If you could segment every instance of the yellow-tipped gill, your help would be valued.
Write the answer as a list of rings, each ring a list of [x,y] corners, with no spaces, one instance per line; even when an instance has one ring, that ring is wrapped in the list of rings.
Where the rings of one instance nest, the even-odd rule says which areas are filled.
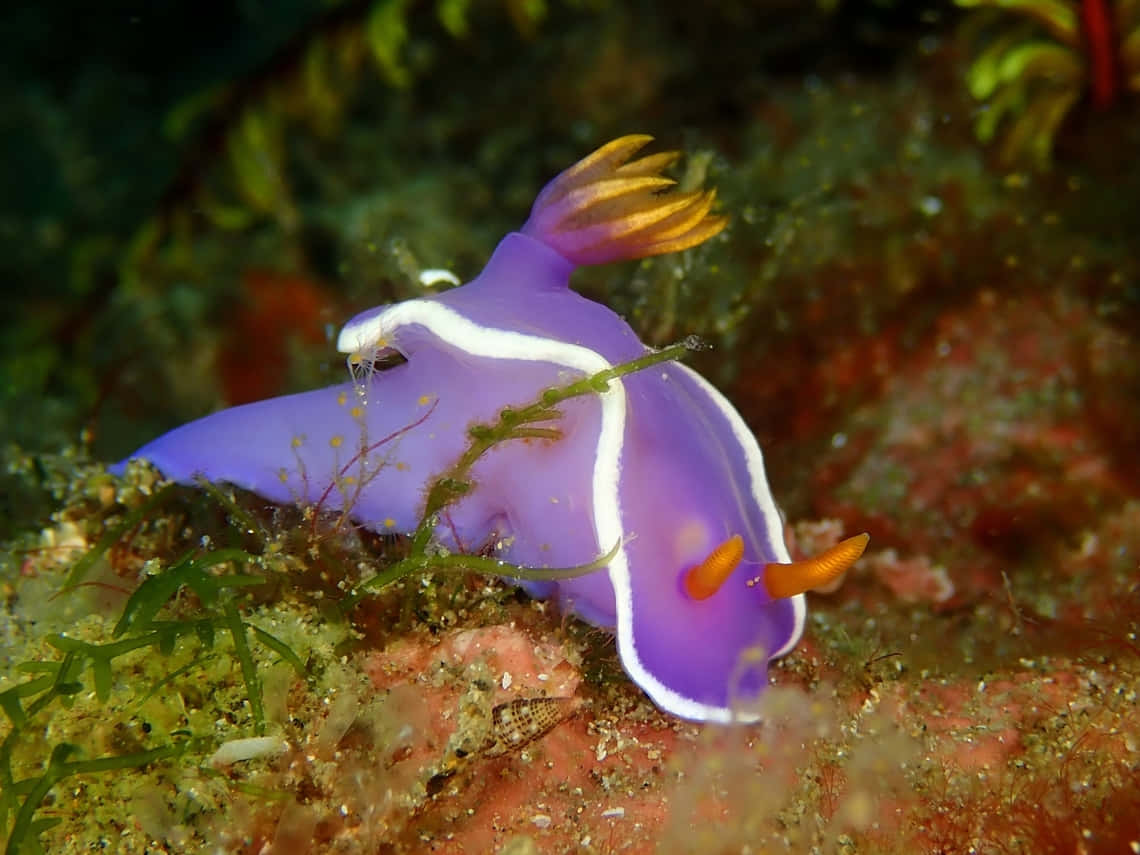
[[[627,135],[605,145],[555,177],[539,194],[522,232],[542,241],[577,265],[603,263],[675,252],[694,247],[721,232],[728,222],[725,217],[710,213],[715,201],[715,191],[695,189],[681,192],[666,192],[675,182],[659,173],[679,157],[678,152],[665,152],[631,159],[652,138],[645,135]]]

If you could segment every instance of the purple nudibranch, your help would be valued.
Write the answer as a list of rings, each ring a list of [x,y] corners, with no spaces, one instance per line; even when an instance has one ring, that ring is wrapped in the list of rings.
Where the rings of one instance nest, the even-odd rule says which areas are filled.
[[[767,684],[767,662],[793,649],[804,629],[804,591],[842,573],[860,554],[867,538],[853,538],[813,561],[791,562],[784,540],[782,519],[770,493],[758,444],[738,412],[712,385],[683,364],[666,362],[611,382],[607,391],[560,404],[559,440],[506,441],[484,454],[471,471],[475,489],[449,508],[435,535],[451,551],[494,545],[497,558],[535,568],[586,565],[619,545],[606,566],[581,577],[524,584],[535,597],[552,597],[590,623],[615,629],[621,662],[630,676],[663,710],[694,721],[754,720],[752,701]],[[569,383],[650,352],[620,316],[568,288],[575,267],[677,251],[697,245],[724,229],[725,219],[711,214],[713,191],[665,192],[671,181],[660,174],[677,156],[670,152],[629,160],[651,138],[629,135],[611,142],[556,177],[539,194],[524,229],[503,238],[480,276],[459,288],[363,312],[344,326],[337,343],[352,369],[397,352],[407,361],[328,388],[227,409],[173,430],[134,453],[182,484],[201,478],[235,485],[277,502],[322,503],[377,531],[412,532],[421,519],[427,487],[467,448],[469,425],[494,422],[502,408],[528,406],[544,389]]]

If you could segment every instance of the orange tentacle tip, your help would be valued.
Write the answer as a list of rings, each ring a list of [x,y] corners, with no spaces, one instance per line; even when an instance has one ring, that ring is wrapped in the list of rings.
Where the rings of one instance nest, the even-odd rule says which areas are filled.
[[[681,156],[679,152],[658,153],[633,160],[629,159],[653,138],[646,135],[627,135],[608,143],[555,177],[537,197],[523,232],[547,244],[576,265],[598,264],[675,252],[696,246],[724,230],[728,218],[711,214],[716,191],[665,192],[675,182],[659,173]]]
[[[869,535],[865,533],[848,538],[813,558],[789,563],[768,563],[758,578],[748,584],[762,581],[769,596],[774,599],[789,598],[826,585],[835,581],[848,571],[863,553],[869,541]]]
[[[737,533],[718,546],[701,563],[690,568],[683,574],[683,586],[686,593],[694,600],[704,600],[715,594],[723,585],[735,570],[743,558],[744,546],[742,537]]]

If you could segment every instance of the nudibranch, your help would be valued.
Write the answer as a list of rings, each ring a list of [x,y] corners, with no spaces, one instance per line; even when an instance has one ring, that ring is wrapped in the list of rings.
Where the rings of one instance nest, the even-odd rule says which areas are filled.
[[[529,591],[616,633],[619,656],[627,673],[661,708],[683,718],[705,721],[751,720],[751,702],[767,684],[767,663],[795,646],[805,625],[804,592],[844,573],[862,551],[866,536],[850,539],[815,559],[793,563],[784,544],[782,520],[769,490],[759,445],[738,412],[710,383],[682,363],[664,362],[609,382],[608,390],[561,403],[557,439],[511,440],[492,447],[471,469],[472,490],[448,508],[434,531],[441,546],[458,551],[490,550],[503,561],[534,568],[585,565],[607,558],[598,570],[575,578],[524,583]],[[464,453],[471,424],[492,423],[504,408],[531,405],[543,390],[578,380],[651,353],[619,315],[568,288],[575,267],[686,250],[721,232],[726,220],[712,213],[714,191],[677,192],[661,171],[678,157],[674,152],[632,158],[652,138],[633,134],[610,142],[557,176],[540,192],[524,228],[503,238],[480,276],[457,288],[364,312],[347,323],[337,341],[354,375],[340,385],[227,409],[171,431],[136,452],[174,481],[190,483],[199,478],[230,483],[277,502],[321,503],[374,530],[409,533],[416,528],[424,511],[426,489]]]

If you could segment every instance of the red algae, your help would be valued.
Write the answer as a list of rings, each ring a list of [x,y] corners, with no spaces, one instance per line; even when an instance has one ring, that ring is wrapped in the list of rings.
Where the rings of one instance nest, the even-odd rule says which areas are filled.
[[[929,577],[940,564],[949,576],[920,598],[943,602],[956,590],[955,602],[968,601],[1002,588],[1002,572],[1011,562],[1057,550],[1103,512],[1121,504],[1136,487],[1114,463],[1121,449],[1083,416],[1084,346],[1099,324],[1082,303],[1063,297],[1005,297],[983,291],[970,306],[946,313],[916,351],[896,365],[880,399],[858,406],[837,430],[843,440],[821,458],[813,494],[817,511],[843,520],[848,529],[870,529],[875,546],[898,549],[893,571],[880,559],[887,585],[907,571],[896,562],[912,562],[913,571]]]
[[[326,286],[309,277],[251,268],[242,275],[237,310],[228,316],[218,359],[218,370],[225,401],[230,406],[268,398],[287,390],[288,370],[294,348],[301,347],[311,353],[326,342],[325,326],[341,313]]]

